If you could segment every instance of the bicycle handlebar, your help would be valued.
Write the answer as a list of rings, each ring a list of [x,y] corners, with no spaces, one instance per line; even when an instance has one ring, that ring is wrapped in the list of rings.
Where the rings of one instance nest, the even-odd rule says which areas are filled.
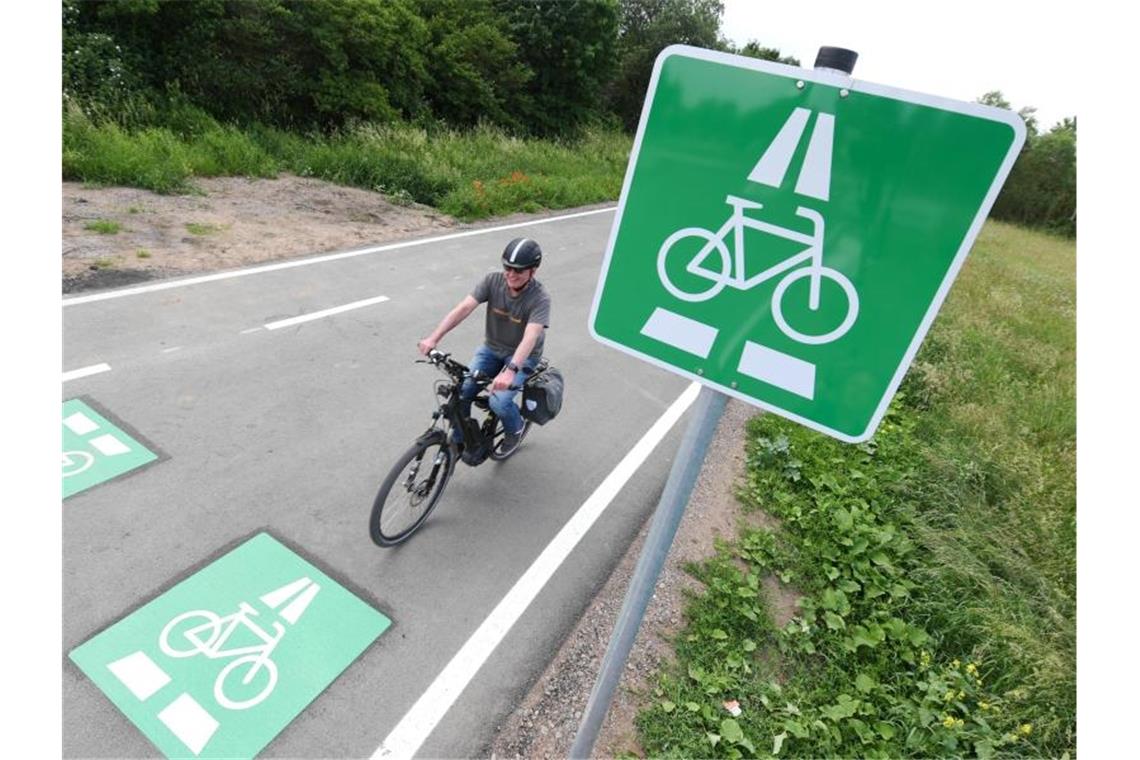
[[[494,376],[483,376],[478,370],[472,371],[465,365],[450,358],[450,354],[439,351],[431,348],[427,355],[427,359],[416,360],[416,363],[428,363],[440,368],[458,381],[470,379],[480,386],[485,387],[494,380]],[[527,381],[541,373],[545,368],[545,359],[527,379]],[[519,391],[524,390],[523,385],[510,385],[506,390]]]

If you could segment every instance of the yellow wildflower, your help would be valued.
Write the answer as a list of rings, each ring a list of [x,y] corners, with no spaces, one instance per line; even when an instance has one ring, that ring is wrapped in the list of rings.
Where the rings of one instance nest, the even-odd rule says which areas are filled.
[[[1019,725],[1018,732],[1023,736],[1029,736],[1032,730],[1032,724],[1027,723]]]
[[[960,662],[958,659],[954,659],[951,664],[952,667],[956,669],[960,666]]]
[[[942,725],[947,728],[952,728],[955,724],[955,719],[951,716],[946,716],[942,722]]]
[[[944,701],[948,702],[953,700],[956,694],[952,691],[947,691],[944,695]]]
[[[977,675],[977,666],[973,663],[967,663],[966,670],[969,675]]]
[[[982,701],[983,702],[979,702],[979,707],[984,711],[985,711],[989,710],[990,706],[988,702]]]
[[[960,690],[957,695],[958,699],[964,699],[966,695],[967,694],[963,691],[965,690]]]
[[[962,719],[956,719],[954,724],[954,728],[959,729],[961,729],[964,725],[964,720]]]

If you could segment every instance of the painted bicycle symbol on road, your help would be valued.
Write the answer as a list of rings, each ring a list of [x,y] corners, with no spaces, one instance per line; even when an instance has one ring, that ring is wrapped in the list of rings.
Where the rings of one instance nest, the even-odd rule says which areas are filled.
[[[215,681],[213,693],[218,704],[230,710],[246,710],[262,702],[271,694],[278,681],[278,668],[270,656],[286,633],[286,626],[274,619],[269,632],[254,620],[261,613],[249,603],[241,601],[235,613],[223,616],[209,610],[193,610],[177,615],[165,625],[159,637],[160,648],[166,655],[176,658],[187,658],[202,655],[209,659],[235,658],[221,670]],[[276,608],[289,598],[296,597],[278,615],[292,625],[296,622],[320,589],[319,585],[307,578],[303,578],[259,598],[271,608]],[[251,645],[229,644],[240,629],[260,642]]]
[[[795,213],[813,223],[813,232],[809,235],[746,216],[744,211],[761,209],[763,204],[728,194],[726,201],[733,209],[729,217],[716,232],[698,227],[688,227],[674,231],[663,243],[657,256],[657,270],[661,282],[668,292],[680,300],[698,302],[712,299],[728,286],[738,290],[747,291],[783,273],[788,272],[777,284],[772,296],[772,315],[780,330],[790,338],[804,344],[825,344],[842,337],[857,320],[859,308],[858,294],[850,280],[838,270],[823,265],[824,219],[817,211],[800,206]],[[839,285],[847,301],[845,317],[837,328],[825,333],[814,335],[798,331],[790,326],[784,316],[782,302],[790,285],[804,277],[809,278],[808,306],[814,312],[820,308],[821,283],[825,278]],[[755,230],[806,246],[802,251],[749,278],[745,277],[745,233],[746,228]],[[709,286],[685,289],[672,282],[667,265],[677,243],[693,237],[706,241],[684,266],[684,271],[709,281]],[[733,240],[733,254],[726,243],[731,232]],[[705,263],[710,257],[714,259],[711,265]]]
[[[90,468],[94,462],[94,456],[88,452],[82,451],[67,451],[62,453],[62,474],[64,478],[80,474]]]

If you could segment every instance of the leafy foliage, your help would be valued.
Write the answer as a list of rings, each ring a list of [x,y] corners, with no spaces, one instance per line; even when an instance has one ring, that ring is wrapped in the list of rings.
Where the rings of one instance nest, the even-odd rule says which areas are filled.
[[[642,744],[650,757],[745,757],[1060,756],[1072,753],[1075,740],[1075,400],[1074,255],[1072,243],[991,223],[874,439],[848,446],[767,414],[748,423],[747,480],[739,493],[747,508],[762,508],[780,523],[778,531],[743,526],[737,540],[693,571],[705,588],[690,601],[687,627],[676,639],[677,662],[661,674],[654,702],[638,716]],[[765,575],[777,578],[800,593],[796,617],[780,628],[770,621],[763,593]],[[730,717],[729,700],[743,711]]]
[[[668,45],[680,43],[795,65],[800,62],[752,39],[739,48],[721,36],[721,0],[170,0],[63,0],[63,95],[65,103],[65,176],[101,176],[105,182],[144,177],[145,186],[177,192],[194,172],[237,171],[263,177],[275,170],[251,143],[225,159],[217,155],[221,145],[238,146],[236,135],[187,158],[171,140],[205,142],[221,128],[276,129],[331,138],[363,126],[406,124],[434,135],[487,125],[517,136],[573,140],[616,124],[631,132],[637,125],[656,56]],[[995,217],[1072,236],[1076,229],[1076,119],[1039,134],[1033,107],[1019,109],[1031,136],[992,212]],[[452,195],[465,214],[517,209],[510,204],[560,204],[573,178],[548,179],[522,169],[470,179],[478,185],[440,179],[432,169],[410,167],[410,158],[385,153],[375,168],[342,166],[329,174],[357,178],[424,201]],[[109,158],[84,154],[97,135],[70,114],[78,109],[95,129],[112,122],[123,131],[99,131],[100,146],[118,151]],[[129,141],[139,141],[132,159],[154,161],[152,166],[123,167]],[[979,102],[1011,109],[1000,90],[984,94]],[[517,170],[527,175],[527,183],[501,181]]]
[[[619,64],[616,74],[607,91],[609,106],[626,129],[632,130],[636,128],[656,57],[662,49],[672,44],[684,44],[709,48],[718,48],[720,19],[723,13],[723,4],[718,0],[624,0],[621,5],[621,12],[617,43]]]
[[[1005,187],[996,202],[993,211],[994,217],[1025,225],[1039,227],[1071,237],[1076,234],[1076,151],[1076,119],[1063,121],[1047,133],[1033,138],[1016,162]]]
[[[518,46],[520,58],[535,74],[526,85],[527,97],[520,102],[521,116],[528,130],[538,135],[553,136],[570,134],[601,115],[601,105],[596,96],[610,79],[615,62],[615,37],[618,13],[618,0],[562,0],[558,2],[543,2],[539,0],[496,0],[496,6],[508,21],[511,35]]]
[[[1040,134],[1034,107],[1023,107],[1018,112],[1026,124],[1027,134],[1026,142],[992,210],[993,217],[1073,237],[1076,233],[1076,117],[1066,118],[1044,134]],[[1012,111],[1012,106],[1000,91],[990,91],[980,97],[977,102]]]

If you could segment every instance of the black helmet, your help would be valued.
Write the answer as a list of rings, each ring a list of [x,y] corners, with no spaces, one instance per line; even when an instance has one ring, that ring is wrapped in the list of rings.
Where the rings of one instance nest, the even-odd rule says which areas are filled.
[[[525,238],[516,238],[508,243],[503,252],[502,256],[503,266],[514,269],[523,270],[538,266],[542,259],[542,251],[540,246],[536,241]]]

